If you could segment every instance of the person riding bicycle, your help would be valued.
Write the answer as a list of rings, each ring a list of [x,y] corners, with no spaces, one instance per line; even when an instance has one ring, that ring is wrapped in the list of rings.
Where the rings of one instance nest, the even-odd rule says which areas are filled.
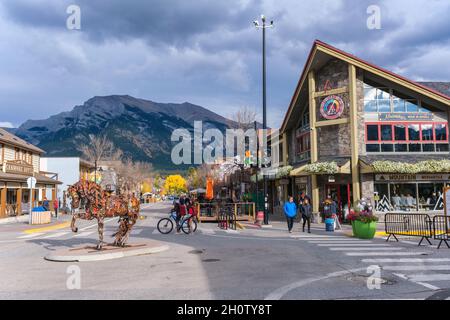
[[[188,219],[189,227],[189,232],[191,235],[193,227],[192,223],[193,219],[196,219],[197,217],[197,212],[195,206],[192,202],[188,202],[190,203],[186,206],[187,208],[187,212],[185,218],[184,216],[184,220]]]

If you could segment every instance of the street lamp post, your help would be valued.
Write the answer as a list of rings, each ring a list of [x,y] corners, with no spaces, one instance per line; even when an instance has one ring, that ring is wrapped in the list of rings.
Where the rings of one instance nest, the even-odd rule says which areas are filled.
[[[263,132],[265,133],[267,128],[266,107],[266,54],[265,45],[266,47],[265,38],[265,28],[273,28],[273,21],[271,21],[269,25],[266,25],[266,17],[263,15],[261,15],[262,26],[257,20],[253,22],[256,28],[262,29],[262,81],[263,89],[262,87],[263,97]],[[269,222],[268,209],[268,199],[267,180],[265,175],[263,174],[264,203],[264,223],[266,226]],[[263,154],[265,155],[267,154],[267,150],[263,150]]]

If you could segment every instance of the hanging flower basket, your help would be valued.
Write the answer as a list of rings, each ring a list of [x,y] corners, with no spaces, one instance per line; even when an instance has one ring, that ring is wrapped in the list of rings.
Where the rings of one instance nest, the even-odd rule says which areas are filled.
[[[318,162],[311,164],[306,165],[305,167],[305,171],[312,174],[336,174],[339,170],[339,168],[336,162],[332,161],[333,162]]]
[[[433,173],[450,172],[450,160],[426,160],[415,163],[408,163],[392,161],[375,161],[372,163],[372,167],[375,173],[403,173],[407,174],[426,173]]]

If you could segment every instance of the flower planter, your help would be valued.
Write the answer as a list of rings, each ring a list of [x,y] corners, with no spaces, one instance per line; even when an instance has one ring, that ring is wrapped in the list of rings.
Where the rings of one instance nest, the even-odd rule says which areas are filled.
[[[376,231],[377,224],[376,222],[364,223],[360,221],[356,220],[352,222],[353,233],[355,237],[362,239],[373,239],[375,235]]]

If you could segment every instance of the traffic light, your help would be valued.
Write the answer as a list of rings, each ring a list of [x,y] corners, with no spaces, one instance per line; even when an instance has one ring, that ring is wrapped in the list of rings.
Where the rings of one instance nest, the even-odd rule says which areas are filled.
[[[253,164],[252,157],[250,150],[246,150],[245,152],[244,165],[247,166],[251,166]]]

